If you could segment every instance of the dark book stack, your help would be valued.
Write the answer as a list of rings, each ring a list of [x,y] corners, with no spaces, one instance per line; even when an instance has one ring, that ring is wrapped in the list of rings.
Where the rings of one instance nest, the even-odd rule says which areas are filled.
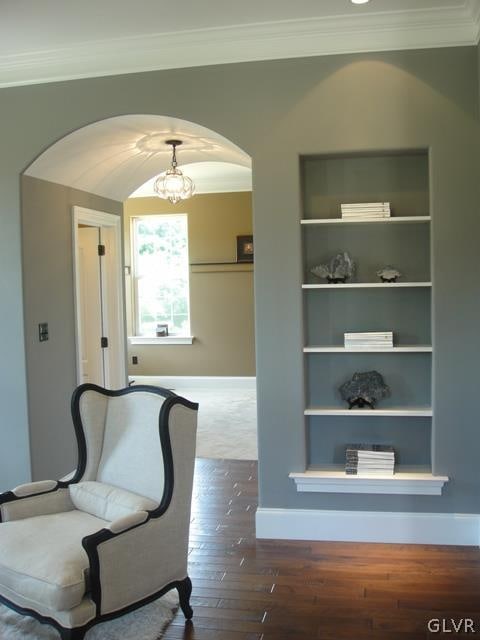
[[[390,445],[368,444],[353,444],[346,447],[346,474],[353,475],[394,475],[395,453],[393,447]]]

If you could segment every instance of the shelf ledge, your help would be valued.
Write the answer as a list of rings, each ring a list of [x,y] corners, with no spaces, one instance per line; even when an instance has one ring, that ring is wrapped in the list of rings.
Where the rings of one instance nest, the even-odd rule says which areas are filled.
[[[129,336],[128,339],[131,345],[180,345],[193,344],[194,340],[194,336],[178,336],[170,335],[168,336],[159,337],[151,336],[152,337],[144,336]]]
[[[399,282],[393,283],[375,282],[343,283],[335,284],[331,283],[313,284],[302,284],[302,289],[341,289],[364,288],[394,288],[431,287],[433,282]]]
[[[397,216],[399,217],[379,218],[369,218],[367,217],[359,219],[327,218],[315,219],[301,219],[301,225],[316,225],[320,224],[327,225],[345,224],[349,225],[354,224],[367,224],[378,223],[382,224],[389,223],[427,223],[431,221],[431,216]]]
[[[289,477],[294,480],[298,492],[345,493],[420,495],[441,495],[443,487],[450,479],[446,476],[435,476],[428,472],[399,472],[391,476],[346,475],[344,471],[334,470],[308,470],[302,473],[290,473]]]
[[[363,416],[371,418],[378,417],[398,417],[402,416],[413,417],[432,417],[433,411],[431,407],[390,408],[372,409],[368,408],[362,409],[355,409],[328,407],[317,408],[311,407],[304,410],[304,416],[341,416],[354,417]]]
[[[385,347],[371,348],[373,347],[363,348],[359,347],[351,348],[346,348],[342,346],[308,346],[303,349],[304,353],[377,353],[381,352],[386,353],[431,353],[433,350],[431,345],[398,345],[398,346],[383,348]]]

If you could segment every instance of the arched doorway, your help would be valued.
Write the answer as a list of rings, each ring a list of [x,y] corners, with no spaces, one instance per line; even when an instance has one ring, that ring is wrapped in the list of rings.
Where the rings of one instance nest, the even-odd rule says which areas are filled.
[[[42,403],[42,391],[43,385],[56,385],[59,397],[67,399],[78,380],[78,353],[74,346],[78,336],[73,306],[74,295],[72,207],[77,206],[121,216],[124,203],[130,194],[168,166],[170,151],[164,140],[173,136],[183,140],[179,164],[191,170],[214,162],[250,171],[250,157],[234,144],[217,133],[194,123],[169,117],[150,115],[127,115],[102,120],[75,131],[51,146],[28,167],[23,176],[24,206],[24,272],[26,288],[36,294],[26,302],[26,321],[33,325],[38,317],[49,321],[50,339],[40,353],[36,345],[27,345],[27,362],[30,384],[38,385],[38,390],[30,395],[33,470],[35,478],[62,474],[73,455],[70,434],[63,427],[69,420],[67,403],[45,407]],[[131,266],[128,262],[128,246],[125,246],[125,263],[131,272],[122,274],[126,302],[128,335],[133,335],[133,292]],[[133,364],[132,342],[128,341],[119,357],[128,362],[130,376],[138,377]],[[47,450],[44,443],[47,436],[59,440],[58,455]],[[46,366],[53,372],[47,380],[41,377]],[[196,368],[196,377],[201,377],[202,371]]]

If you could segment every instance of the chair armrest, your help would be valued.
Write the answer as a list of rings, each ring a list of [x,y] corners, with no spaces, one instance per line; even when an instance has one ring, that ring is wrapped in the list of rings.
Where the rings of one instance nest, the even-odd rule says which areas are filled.
[[[90,563],[90,574],[91,596],[96,606],[98,615],[104,615],[121,609],[158,593],[167,585],[184,580],[187,575],[188,543],[188,522],[176,523],[168,512],[159,518],[150,517],[146,512],[138,512],[114,522],[104,529],[83,538],[82,544],[87,553]],[[146,515],[148,520],[143,521]]]
[[[146,521],[149,516],[148,511],[139,511],[117,519],[110,523],[110,525],[106,528],[115,534],[121,533]]]
[[[72,510],[74,507],[71,501],[68,488],[60,486],[58,482],[54,481],[42,481],[21,485],[10,491],[0,494],[0,522],[5,522],[43,515],[47,515]]]
[[[51,480],[47,480],[43,481],[40,481],[23,484],[18,486],[11,491],[15,496],[20,498],[23,497],[40,494],[55,490],[58,485],[57,481]]]

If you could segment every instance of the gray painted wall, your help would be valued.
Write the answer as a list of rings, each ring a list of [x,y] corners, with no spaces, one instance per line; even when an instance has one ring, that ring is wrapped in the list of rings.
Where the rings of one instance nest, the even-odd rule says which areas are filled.
[[[60,477],[74,468],[76,463],[76,446],[70,414],[70,396],[77,383],[76,375],[74,292],[72,236],[72,206],[76,205],[122,216],[123,207],[121,203],[24,175],[22,179],[22,224],[24,306],[32,475],[34,480]],[[50,340],[41,344],[38,340],[38,322],[49,322]]]
[[[115,114],[154,113],[184,118],[212,128],[242,147],[253,157],[257,361],[261,505],[275,507],[479,512],[480,478],[477,471],[479,439],[477,414],[480,308],[478,254],[480,231],[478,171],[480,150],[478,112],[477,49],[464,48],[370,54],[242,64],[129,75],[1,90],[0,110],[2,126],[2,185],[0,251],[6,269],[2,274],[0,299],[10,307],[2,315],[2,330],[10,339],[1,367],[19,401],[11,405],[5,417],[25,439],[25,410],[23,385],[19,237],[18,176],[37,154],[61,136],[83,125]],[[287,472],[302,469],[307,458],[303,412],[302,312],[299,155],[420,147],[431,148],[432,225],[435,292],[433,304],[434,326],[435,431],[434,470],[453,476],[443,497],[298,495]],[[2,482],[12,479],[2,471],[11,450],[1,453]],[[58,402],[58,393],[42,399],[44,402]],[[3,407],[11,394],[2,386]],[[27,474],[23,451],[18,460]]]
[[[15,168],[21,163],[21,152],[13,145],[11,154],[0,154],[0,191],[1,195],[0,214],[0,329],[2,337],[0,352],[0,404],[2,408],[0,425],[0,492],[26,481],[31,478],[30,466],[25,364],[23,331],[20,219],[20,202],[19,175]],[[8,121],[0,119],[1,138],[5,140],[5,132],[9,125]]]
[[[479,118],[480,116],[480,41],[477,47],[477,68],[478,76],[477,83],[479,95]]]

